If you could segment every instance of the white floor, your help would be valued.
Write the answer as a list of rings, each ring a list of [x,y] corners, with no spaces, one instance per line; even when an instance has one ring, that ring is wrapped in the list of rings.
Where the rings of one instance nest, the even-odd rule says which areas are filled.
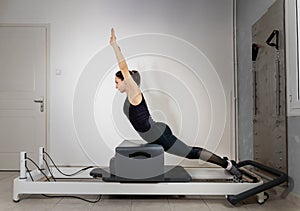
[[[157,210],[162,211],[192,211],[196,210],[207,211],[225,211],[229,210],[250,211],[270,210],[271,211],[299,211],[300,207],[298,207],[290,201],[287,200],[275,195],[271,191],[269,200],[264,205],[258,205],[254,197],[247,200],[235,206],[230,205],[224,197],[205,197],[195,196],[191,197],[179,196],[112,196],[102,196],[101,200],[94,204],[88,203],[77,199],[67,198],[46,198],[42,196],[36,195],[27,196],[18,203],[14,203],[12,200],[12,187],[13,179],[18,176],[18,173],[8,172],[0,172],[0,211],[13,210],[27,211],[28,210],[32,211],[55,210],[55,211],[62,210],[78,210],[82,211],[85,210],[128,211],[149,211]],[[88,199],[92,200],[97,198],[97,196],[91,197],[91,195]],[[86,196],[80,196],[86,198]]]

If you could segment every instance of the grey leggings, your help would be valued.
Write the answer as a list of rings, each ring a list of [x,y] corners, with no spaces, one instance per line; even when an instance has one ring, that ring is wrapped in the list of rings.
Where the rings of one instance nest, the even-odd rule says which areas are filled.
[[[205,149],[198,147],[192,147],[187,145],[180,140],[175,136],[173,134],[169,126],[164,123],[159,122],[155,122],[152,126],[150,130],[144,133],[139,133],[142,138],[146,141],[150,143],[161,145],[164,149],[164,151],[177,156],[184,157],[190,159],[199,159],[210,162],[225,168],[227,167],[227,160],[220,157]]]

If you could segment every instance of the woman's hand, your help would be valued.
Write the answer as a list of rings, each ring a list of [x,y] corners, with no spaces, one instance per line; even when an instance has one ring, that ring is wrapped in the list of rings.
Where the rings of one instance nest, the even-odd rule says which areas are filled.
[[[110,44],[111,46],[115,46],[117,43],[116,42],[116,38],[114,28],[112,28],[111,31]]]

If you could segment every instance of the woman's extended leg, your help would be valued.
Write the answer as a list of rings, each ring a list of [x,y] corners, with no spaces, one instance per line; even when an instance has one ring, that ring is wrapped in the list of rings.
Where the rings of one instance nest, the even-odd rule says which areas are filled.
[[[185,157],[189,159],[199,159],[215,164],[224,168],[230,172],[231,174],[235,175],[239,178],[241,178],[241,174],[239,170],[233,165],[231,161],[229,161],[225,158],[222,158],[215,154],[205,149],[198,147],[191,147],[187,145],[173,135],[171,129],[166,124],[162,123],[157,123],[155,126],[160,130],[162,134],[156,141],[152,142],[154,144],[158,144],[162,146],[166,152],[182,157]]]

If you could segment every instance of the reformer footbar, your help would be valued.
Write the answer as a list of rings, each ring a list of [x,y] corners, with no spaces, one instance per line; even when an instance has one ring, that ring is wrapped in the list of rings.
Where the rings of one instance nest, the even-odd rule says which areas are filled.
[[[27,173],[25,169],[27,160],[25,151],[21,153],[21,167],[20,176],[14,180],[13,201],[18,203],[21,195],[28,194],[56,194],[71,195],[69,194],[88,195],[161,195],[225,195],[228,201],[233,205],[251,196],[257,195],[257,203],[262,204],[268,199],[268,195],[265,191],[283,183],[288,180],[288,176],[280,171],[273,169],[251,160],[239,162],[237,165],[243,174],[243,180],[239,182],[233,181],[233,176],[221,168],[188,168],[180,166],[164,166],[163,148],[159,145],[145,144],[140,141],[125,141],[116,148],[115,156],[111,159],[109,167],[101,168],[95,168],[90,172],[79,175],[75,175],[72,179],[68,179],[53,168],[43,169],[44,165],[43,150],[40,150],[39,168]],[[261,177],[252,172],[249,167],[265,171],[274,176],[270,181],[264,182]],[[45,181],[45,177],[52,177],[56,177],[56,181]],[[74,171],[79,169],[69,167],[64,169],[64,171]]]
[[[245,166],[249,165],[255,167],[260,170],[264,171],[274,176],[275,176],[275,178],[263,184],[249,190],[243,192],[236,195],[229,195],[227,198],[230,203],[234,205],[239,202],[249,197],[259,193],[263,193],[265,191],[281,184],[288,181],[288,175],[282,172],[272,168],[266,166],[260,163],[251,160],[247,160],[245,161],[239,162],[237,165],[239,168]],[[266,199],[269,197],[267,193],[263,194],[267,197]],[[265,201],[260,202],[259,200],[258,203],[262,203]]]

